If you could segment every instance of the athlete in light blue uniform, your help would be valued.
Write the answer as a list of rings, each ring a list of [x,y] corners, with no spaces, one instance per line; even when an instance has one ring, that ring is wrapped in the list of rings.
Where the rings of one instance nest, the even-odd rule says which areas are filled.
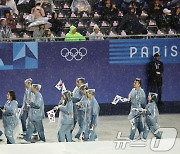
[[[131,123],[130,140],[134,140],[135,132],[136,134],[136,129],[138,129],[140,136],[143,132],[143,130],[142,115],[139,113],[142,112],[142,109],[145,108],[146,104],[146,98],[144,90],[141,87],[141,79],[137,78],[136,78],[133,85],[134,87],[129,94],[129,99],[131,104],[131,108],[130,113],[128,118],[129,118]]]
[[[82,94],[79,88],[81,86],[84,84],[85,78],[80,77],[82,78],[77,78],[76,81],[76,86],[73,91],[72,94],[73,109],[74,119],[74,124],[72,128],[71,133],[73,131],[75,127],[77,122],[78,122],[78,109],[76,103],[80,101],[82,97]]]
[[[18,124],[18,102],[16,100],[16,96],[14,91],[9,91],[7,94],[7,101],[4,106],[4,109],[2,111],[4,131],[5,135],[7,139],[7,144],[15,144],[15,141],[13,133],[14,133],[14,130]]]
[[[83,137],[84,133],[83,135],[85,128],[85,116],[87,105],[88,98],[87,97],[88,84],[86,83],[87,84],[83,84],[80,88],[81,94],[82,92],[82,97],[80,101],[76,103],[78,110],[78,117],[79,129],[76,135],[75,134],[75,138],[76,138],[81,140],[82,139],[81,136]]]
[[[94,98],[95,90],[96,89],[88,89],[87,93],[88,97],[87,107],[86,112],[85,129],[85,133],[84,138],[85,141],[95,141],[95,140],[97,137],[95,130],[97,126],[97,121],[99,114],[99,112],[100,108],[98,103],[95,97]]]
[[[58,108],[60,112],[59,113],[60,127],[58,133],[58,141],[61,142],[65,142],[66,139],[67,142],[71,142],[72,141],[72,137],[71,130],[73,126],[74,119],[73,118],[73,110],[72,95],[70,91],[65,91],[63,94],[63,95],[60,102],[63,102],[59,104],[61,105],[58,105]]]
[[[34,131],[37,130],[40,140],[45,142],[45,140],[44,129],[42,120],[43,120],[45,116],[44,113],[44,103],[43,98],[40,92],[41,86],[40,84],[32,84],[32,92],[33,92],[35,96],[34,95],[34,100],[30,100],[29,102],[30,108],[28,118],[27,132],[25,137],[24,138],[27,142],[31,142],[31,137]]]
[[[159,129],[158,120],[158,116],[159,114],[158,109],[156,105],[157,95],[156,93],[149,93],[148,98],[148,104],[146,105],[145,112],[146,117],[145,118],[144,131],[141,139],[144,141],[146,140],[149,132],[150,130],[156,138],[159,139],[161,138],[161,133],[157,130]]]
[[[27,127],[27,121],[26,123],[28,116],[29,108],[30,108],[29,104],[29,100],[33,99],[32,98],[32,94],[33,95],[31,90],[32,80],[33,79],[29,78],[24,81],[25,85],[25,89],[26,87],[24,95],[23,102],[21,110],[21,112],[20,116],[22,125],[23,135],[27,134],[26,133]]]

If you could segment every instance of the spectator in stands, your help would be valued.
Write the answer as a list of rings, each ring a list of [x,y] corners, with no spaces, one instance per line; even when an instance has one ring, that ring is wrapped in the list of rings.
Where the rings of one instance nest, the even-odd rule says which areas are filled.
[[[0,29],[0,40],[7,39],[9,39],[11,37],[12,31],[11,33],[11,29],[8,25],[7,27],[7,23],[6,18],[1,18],[0,21],[1,22]]]
[[[46,16],[49,12],[50,14],[54,11],[55,7],[53,0],[42,0],[41,4],[42,2],[42,8],[44,9]],[[35,0],[38,1],[40,0]]]
[[[151,19],[156,20],[162,13],[162,6],[159,1],[160,0],[154,0],[154,3],[150,4],[149,11],[148,10],[148,15],[150,18]]]
[[[0,4],[3,8],[0,9],[0,18],[3,18],[4,16],[4,12],[8,10],[12,10],[11,9],[8,5],[6,8],[3,6],[6,6],[6,0],[0,0]]]
[[[77,28],[75,26],[71,26],[70,29],[70,31],[66,34],[65,39],[65,41],[83,41],[87,39],[79,33],[77,32]]]
[[[81,13],[79,12],[85,11],[90,13],[91,11],[91,6],[89,4],[88,0],[73,0],[71,4],[71,8],[72,12],[76,12]]]
[[[51,41],[55,41],[54,36],[51,31],[50,29],[46,29],[43,35],[43,37],[46,37],[44,39],[46,42]]]
[[[32,7],[31,14],[33,14],[34,18],[35,21],[36,19],[44,17],[45,15],[44,9],[42,8],[40,4],[42,3],[39,1],[37,1],[35,6],[33,9]]]
[[[59,35],[62,30],[62,23],[61,22],[58,18],[58,14],[55,12],[53,12],[52,14],[52,18],[48,21],[52,24],[51,30],[55,35]]]
[[[14,29],[16,26],[16,24],[10,12],[10,10],[9,12],[8,10],[4,12],[4,18],[6,18],[7,24],[11,29]]]
[[[178,33],[180,33],[180,7],[177,7],[174,14],[172,16],[172,28]]]
[[[142,11],[144,4],[144,0],[135,0],[134,5],[136,12],[136,14],[140,17],[142,13]]]
[[[17,9],[21,11],[19,12],[23,14],[26,13],[30,14],[32,9],[35,5],[35,0],[19,0],[17,4]]]
[[[158,93],[157,91],[158,95],[158,105],[161,105],[162,101],[161,103],[162,84],[162,74],[164,70],[163,64],[160,60],[160,56],[157,52],[155,55],[154,53],[153,59],[154,57],[153,61],[150,62],[148,68],[149,74],[149,78],[150,92],[154,92],[155,94],[157,88]]]
[[[45,29],[45,25],[43,24],[38,26],[40,27],[36,29],[35,29],[33,33],[33,38],[37,41],[43,41],[43,38],[42,38],[44,35]]]
[[[89,40],[104,40],[103,35],[100,31],[100,30],[98,26],[99,25],[94,25],[93,32],[89,37]]]
[[[123,17],[119,25],[117,30],[119,34],[122,30],[125,30],[128,35],[134,35],[143,34],[147,34],[147,30],[146,29],[139,21],[138,17],[136,16],[134,7],[130,8],[129,9],[129,13],[128,13],[125,15]]]
[[[118,15],[119,11],[116,6],[116,3],[112,3],[110,13],[110,17],[111,21],[110,19],[111,23],[112,21],[116,21],[118,19]]]
[[[111,9],[111,4],[110,0],[106,0],[105,2],[105,6],[103,6],[101,14],[101,20],[103,20],[107,21],[109,18],[110,13]]]
[[[10,7],[12,9],[12,13],[18,15],[19,14],[19,10],[18,12],[16,4],[14,0],[1,0],[1,5],[5,5]]]
[[[168,10],[166,7],[164,10],[163,8],[163,13],[156,21],[158,28],[166,32],[168,32],[171,26],[171,10]]]
[[[104,1],[102,0],[103,1],[97,0],[93,0],[89,1],[89,2],[92,8],[92,11],[95,12],[95,11],[99,13],[101,12],[104,6]]]

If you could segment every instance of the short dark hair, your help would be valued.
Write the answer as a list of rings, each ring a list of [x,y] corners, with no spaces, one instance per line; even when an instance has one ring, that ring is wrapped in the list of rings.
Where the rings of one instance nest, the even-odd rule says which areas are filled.
[[[161,55],[159,53],[155,53],[154,56],[155,57],[159,57]]]
[[[12,99],[12,100],[16,100],[16,96],[14,91],[12,90],[8,91],[8,92],[10,95]]]

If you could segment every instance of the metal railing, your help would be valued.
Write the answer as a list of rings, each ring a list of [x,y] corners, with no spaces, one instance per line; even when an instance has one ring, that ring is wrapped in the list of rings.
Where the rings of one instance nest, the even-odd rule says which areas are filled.
[[[180,36],[180,34],[150,34],[146,35],[128,35],[124,36],[120,35],[112,35],[114,36],[104,35],[103,38],[104,36],[104,40],[121,39],[150,39],[155,38],[153,39],[160,38],[179,38]],[[52,39],[47,37],[43,37],[35,38],[31,37],[27,38],[23,38],[17,37],[19,38],[5,38],[0,40],[0,42],[31,42],[35,41],[40,42],[47,42],[60,41],[64,41],[65,37],[53,37]],[[86,40],[89,41],[89,37],[87,36],[85,36]]]

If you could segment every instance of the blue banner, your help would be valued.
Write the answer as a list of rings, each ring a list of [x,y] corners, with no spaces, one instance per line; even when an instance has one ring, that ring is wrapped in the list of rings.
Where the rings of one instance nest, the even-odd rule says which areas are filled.
[[[1,51],[0,54],[0,70],[8,70],[23,69],[27,69],[38,68],[38,43],[36,42],[28,42],[24,43],[12,43],[14,44],[6,43],[2,44],[1,42],[0,47]]]
[[[54,105],[58,103],[62,93],[56,89],[55,86],[60,79],[62,79],[67,89],[72,91],[75,86],[75,81],[77,77],[85,77],[87,82],[89,83],[89,88],[96,88],[96,97],[99,103],[110,103],[116,94],[118,94],[127,97],[133,86],[133,82],[136,77],[142,78],[142,87],[148,93],[147,72],[147,67],[146,63],[150,61],[151,55],[148,55],[148,59],[141,61],[141,58],[138,59],[142,62],[138,62],[136,59],[129,61],[128,59],[122,63],[118,62],[116,66],[111,61],[111,46],[116,45],[128,44],[133,44],[133,47],[143,46],[139,40],[112,40],[108,41],[95,41],[73,42],[44,42],[36,43],[38,42],[4,43],[0,43],[0,80],[1,78],[0,87],[0,104],[3,105],[6,100],[6,92],[13,89],[16,93],[19,104],[22,104],[22,102],[24,91],[24,80],[30,77],[33,79],[33,83],[38,83],[42,85],[41,93],[42,93],[46,105]],[[149,45],[155,43],[155,45],[165,43],[167,49],[171,48],[173,44],[178,49],[172,48],[177,51],[177,56],[169,56],[176,53],[172,51],[168,52],[168,56],[164,59],[161,52],[161,59],[164,63],[162,98],[163,101],[180,101],[180,97],[179,93],[180,89],[180,75],[179,68],[180,70],[179,57],[179,44],[177,44],[180,39],[168,39],[167,41],[164,39],[153,39],[148,40],[140,40],[143,42]],[[141,56],[138,48],[136,53],[131,58]],[[136,60],[136,64],[132,62]],[[149,53],[152,50],[148,49]],[[131,62],[127,63],[127,61]]]
[[[145,64],[149,62],[149,61],[155,53],[159,53],[161,56],[161,60],[165,63],[169,64],[174,63],[180,63],[180,56],[178,50],[180,50],[180,39],[178,38],[172,39],[168,38],[170,39],[141,39],[115,40],[111,40],[109,44],[109,62],[112,64]]]

